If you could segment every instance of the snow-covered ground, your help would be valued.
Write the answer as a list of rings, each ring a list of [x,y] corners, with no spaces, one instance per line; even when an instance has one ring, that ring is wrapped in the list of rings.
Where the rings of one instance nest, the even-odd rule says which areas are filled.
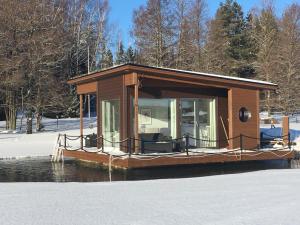
[[[25,125],[20,133],[19,128],[17,132],[11,131],[0,130],[0,158],[12,158],[27,157],[44,156],[48,156],[52,154],[57,138],[59,133],[71,135],[79,135],[79,125],[80,127],[79,119],[77,118],[60,119],[57,127],[57,123],[56,119],[51,119],[43,118],[43,124],[45,127],[43,132],[35,133],[29,135],[24,133]],[[84,118],[84,134],[89,134],[97,132],[96,123],[96,118],[92,118],[90,122],[88,118]],[[5,123],[4,121],[0,121],[0,127],[4,127]],[[18,120],[18,128],[21,120]],[[93,128],[90,127],[92,123]]]
[[[103,182],[99,183],[0,183],[0,225],[31,225],[35,224],[52,225],[91,225],[95,224],[108,225],[193,225],[197,224],[210,225],[291,225],[300,224],[300,196],[299,192],[300,182],[300,169],[291,169],[287,170],[268,170],[238,174],[223,175],[194,178],[160,180],[138,181],[127,181],[107,183]],[[79,119],[64,119],[59,121],[58,130],[56,126],[56,120],[44,119],[45,131],[28,135],[22,133],[0,132],[0,158],[30,156],[46,156],[52,153],[58,133],[66,133],[72,135],[79,135]],[[96,121],[94,117],[92,123],[95,128],[89,128],[90,123],[86,117],[85,122],[85,134],[96,132]],[[0,122],[0,127],[4,126],[4,122]]]
[[[300,122],[296,123],[295,122],[291,122],[290,125],[290,129],[299,130],[300,130]],[[263,128],[271,128],[271,124],[260,124],[260,127]],[[280,128],[282,127],[282,125],[280,122],[279,124],[275,124],[274,123],[275,127]]]
[[[193,225],[197,224],[206,225],[289,225],[300,224],[300,197],[299,193],[300,181],[300,169],[291,170],[269,170],[238,174],[223,175],[195,178],[160,180],[117,182],[105,183],[0,183],[0,215],[1,224],[18,225],[31,225],[35,224],[52,225],[97,225]]]

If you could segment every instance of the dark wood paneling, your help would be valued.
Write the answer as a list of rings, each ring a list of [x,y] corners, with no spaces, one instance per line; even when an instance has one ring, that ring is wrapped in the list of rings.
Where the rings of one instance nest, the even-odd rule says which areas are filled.
[[[218,116],[217,120],[218,130],[218,135],[220,142],[219,141],[219,146],[220,148],[224,148],[228,147],[229,143],[227,140],[228,132],[228,106],[227,97],[218,97]],[[222,121],[223,120],[224,125],[223,127]],[[224,128],[225,126],[225,130]]]
[[[96,81],[94,82],[82,84],[77,85],[77,94],[85,94],[96,93],[97,87],[97,83]]]
[[[185,84],[173,82],[165,82],[157,80],[149,79],[142,79],[141,84],[141,97],[148,97],[159,98],[163,97],[182,98],[190,98],[196,96],[194,95],[213,96],[221,96],[226,97],[227,95],[227,89],[221,88],[205,87],[189,84]]]
[[[235,137],[241,134],[254,138],[255,139],[247,138],[243,138],[243,148],[251,149],[256,147],[259,143],[259,109],[258,105],[259,103],[257,99],[259,90],[253,90],[234,88],[228,91],[228,101],[229,133],[229,137]],[[241,122],[239,118],[239,110],[243,107],[247,108],[251,113],[252,117],[246,122]],[[231,142],[231,148],[236,148],[240,147],[240,140],[237,138]]]
[[[122,90],[123,78],[122,76],[117,76],[119,77],[113,77],[99,80],[98,82],[99,94],[101,96],[99,96],[101,100],[116,99],[120,99],[120,98],[122,94]]]
[[[100,136],[102,133],[102,115],[101,110],[102,104],[101,106],[101,101],[106,100],[116,100],[116,99],[120,100],[120,139],[123,140],[124,138],[124,114],[122,113],[125,109],[124,110],[123,97],[123,85],[124,79],[123,81],[123,76],[115,76],[117,77],[112,77],[99,80],[98,83],[98,93],[97,100],[99,105],[97,109],[98,111],[97,116],[98,114],[98,135]]]

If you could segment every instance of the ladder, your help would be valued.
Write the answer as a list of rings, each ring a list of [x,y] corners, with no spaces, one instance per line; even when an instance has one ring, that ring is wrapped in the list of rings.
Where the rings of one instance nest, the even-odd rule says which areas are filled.
[[[63,148],[62,148],[60,143],[61,139],[61,134],[58,134],[58,136],[54,146],[52,155],[51,160],[53,162],[59,162],[64,161],[63,154]]]

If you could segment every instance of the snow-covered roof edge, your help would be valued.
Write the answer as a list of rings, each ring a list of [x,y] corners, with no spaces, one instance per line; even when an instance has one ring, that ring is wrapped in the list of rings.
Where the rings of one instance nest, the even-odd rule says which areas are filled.
[[[151,68],[155,68],[177,72],[189,73],[190,74],[201,75],[213,77],[226,79],[233,80],[249,82],[254,83],[264,84],[268,85],[272,85],[276,86],[278,85],[270,82],[260,80],[244,78],[229,76],[231,75],[224,75],[209,73],[202,72],[198,72],[187,70],[183,70],[171,68],[163,67],[153,67]],[[151,67],[150,65],[149,67]]]
[[[175,68],[161,67],[151,66],[139,64],[131,63],[127,63],[123,64],[117,65],[111,67],[94,71],[87,74],[80,75],[72,78],[69,80],[72,80],[90,75],[97,73],[106,71],[124,66],[134,66],[147,68],[158,69],[169,71],[185,73],[197,75],[212,77],[230,80],[246,82],[260,84],[265,85],[276,86],[278,85],[271,82],[269,82],[260,80],[252,79],[245,78],[235,77],[228,75],[215,74],[211,73],[199,72],[189,70],[173,69]]]

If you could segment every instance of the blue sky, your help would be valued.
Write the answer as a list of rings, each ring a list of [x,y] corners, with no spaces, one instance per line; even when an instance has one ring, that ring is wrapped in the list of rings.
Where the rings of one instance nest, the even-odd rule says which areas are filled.
[[[128,46],[132,41],[129,33],[132,26],[132,16],[133,10],[137,8],[141,5],[146,3],[147,0],[109,0],[110,6],[110,14],[111,22],[118,27],[118,30],[120,30],[125,46]],[[279,17],[281,15],[285,7],[290,4],[296,2],[300,3],[300,0],[274,0],[275,7],[276,13]],[[241,5],[245,13],[254,7],[260,7],[262,0],[236,0]],[[206,0],[207,4],[208,16],[213,17],[219,4],[224,1],[218,0]]]

